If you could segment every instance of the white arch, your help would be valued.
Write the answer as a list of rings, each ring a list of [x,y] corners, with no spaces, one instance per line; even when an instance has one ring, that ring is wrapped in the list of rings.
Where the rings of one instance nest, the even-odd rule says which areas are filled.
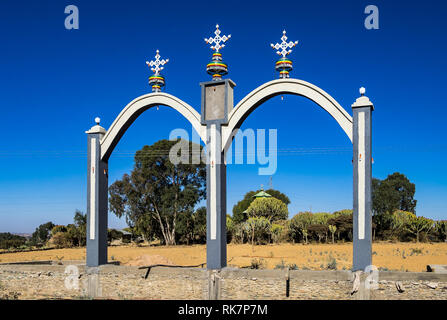
[[[127,129],[141,113],[152,107],[159,105],[164,105],[173,108],[186,118],[192,125],[203,141],[206,141],[206,127],[201,125],[200,116],[198,112],[192,107],[183,101],[172,95],[160,92],[155,92],[138,97],[129,103],[120,113],[114,121],[101,140],[101,160],[107,160],[115,147]]]
[[[288,78],[275,80],[266,83],[260,86],[251,92],[240,101],[230,113],[228,119],[228,126],[222,126],[222,145],[223,151],[227,150],[231,144],[232,138],[248,115],[260,105],[267,100],[275,96],[282,94],[291,94],[303,96],[313,101],[329,113],[338,123],[352,142],[353,121],[351,117],[344,108],[339,105],[335,99],[317,86],[301,80]]]

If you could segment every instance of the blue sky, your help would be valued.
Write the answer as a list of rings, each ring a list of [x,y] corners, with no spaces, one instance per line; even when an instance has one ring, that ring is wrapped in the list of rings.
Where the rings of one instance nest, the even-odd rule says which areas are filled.
[[[278,55],[268,44],[278,42],[285,28],[290,40],[300,40],[290,56],[295,66],[290,76],[315,84],[330,94],[351,114],[351,105],[358,96],[358,88],[363,85],[375,106],[373,117],[373,176],[381,179],[396,171],[403,173],[416,184],[417,214],[436,219],[447,219],[447,174],[445,168],[446,146],[445,119],[447,112],[444,94],[446,86],[446,3],[442,1],[282,1],[280,7],[269,1],[188,1],[19,1],[3,0],[0,4],[0,100],[2,131],[0,142],[0,231],[31,232],[40,224],[49,221],[59,224],[71,223],[75,209],[86,210],[86,133],[96,116],[101,116],[101,124],[107,129],[124,106],[133,99],[151,91],[146,79],[151,73],[145,64],[159,49],[162,56],[170,59],[163,73],[167,80],[166,92],[177,96],[199,110],[200,102],[200,82],[211,79],[204,70],[213,53],[202,39],[213,35],[215,23],[219,23],[223,33],[233,35],[221,53],[229,68],[229,78],[236,82],[235,103],[259,85],[278,77],[273,67]],[[302,210],[331,211],[352,207],[352,154],[350,142],[339,126],[324,110],[302,97],[285,96],[283,101],[278,97],[267,102],[249,116],[242,128],[278,129],[278,148],[305,152],[279,152],[277,173],[272,177],[273,187],[286,193],[292,201],[289,207],[290,216]],[[167,139],[173,128],[192,129],[186,120],[169,108],[147,110],[131,127],[117,146],[109,161],[109,184],[133,168],[133,152],[160,139]],[[258,165],[230,165],[227,172],[228,194],[228,213],[247,191],[259,188],[262,183],[268,189],[270,176],[257,176]],[[80,30],[65,30],[65,5],[77,5],[80,13]],[[364,8],[372,3],[379,8],[379,30],[366,30]],[[109,227],[124,227],[125,223],[109,214]],[[326,148],[329,152],[316,152],[317,148]]]

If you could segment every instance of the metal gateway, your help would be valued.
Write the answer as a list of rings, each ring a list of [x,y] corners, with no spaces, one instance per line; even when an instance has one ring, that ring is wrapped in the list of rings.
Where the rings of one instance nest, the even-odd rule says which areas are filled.
[[[160,72],[168,61],[161,58],[157,49],[155,60],[147,63],[154,73],[149,79],[153,92],[134,99],[121,111],[108,130],[100,126],[100,118],[95,118],[96,125],[86,132],[88,136],[87,229],[87,266],[94,267],[107,263],[108,172],[108,160],[115,147],[126,131],[143,112],[155,106],[164,105],[177,111],[188,120],[206,145],[209,158],[207,166],[207,270],[219,270],[227,266],[226,233],[226,170],[225,155],[235,134],[249,114],[264,102],[275,96],[289,94],[302,96],[311,100],[329,113],[341,127],[353,145],[353,271],[363,270],[372,263],[372,222],[371,203],[372,161],[371,148],[373,103],[365,95],[365,88],[360,88],[360,96],[352,105],[353,117],[348,113],[335,99],[318,87],[305,81],[291,78],[292,62],[288,57],[298,42],[287,42],[286,31],[283,32],[282,41],[272,46],[280,56],[274,67],[279,73],[279,79],[267,82],[255,89],[234,106],[233,99],[234,81],[221,78],[228,73],[227,64],[223,62],[221,51],[231,36],[221,36],[221,32],[217,24],[214,38],[205,39],[214,51],[211,62],[207,64],[207,71],[212,77],[212,81],[201,83],[202,97],[201,113],[177,97],[160,91],[166,82]]]

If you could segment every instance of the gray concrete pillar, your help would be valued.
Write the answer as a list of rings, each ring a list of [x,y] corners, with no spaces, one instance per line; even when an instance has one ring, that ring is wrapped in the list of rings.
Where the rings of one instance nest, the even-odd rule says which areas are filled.
[[[227,263],[226,228],[226,168],[225,157],[222,145],[222,126],[227,125],[228,121],[228,115],[233,107],[233,89],[235,85],[230,79],[201,83],[202,93],[201,124],[206,125],[207,131],[207,140],[206,145],[208,157],[207,162],[207,270],[217,270],[226,267]]]
[[[372,133],[371,120],[374,107],[368,97],[364,96],[365,89],[361,88],[360,92],[362,96],[352,105],[353,113],[353,206],[353,271],[364,270],[368,266],[372,264],[372,149]]]
[[[88,136],[88,161],[87,202],[87,253],[86,264],[90,267],[95,267],[107,263],[107,229],[108,207],[108,163],[101,160],[101,147],[100,142],[106,131],[106,130],[99,125],[99,118],[96,118],[97,125],[93,127],[87,132]]]
[[[206,169],[207,171],[207,269],[220,269],[227,266],[226,239],[226,166],[221,141],[221,125],[218,123],[207,124],[207,143],[208,161]]]

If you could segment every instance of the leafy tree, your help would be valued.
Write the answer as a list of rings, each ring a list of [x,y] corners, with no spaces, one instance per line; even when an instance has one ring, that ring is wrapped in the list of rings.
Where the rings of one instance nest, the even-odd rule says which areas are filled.
[[[334,225],[336,227],[336,231],[338,235],[338,239],[347,238],[345,239],[352,240],[353,219],[353,215],[351,211],[351,213],[346,212],[343,214],[335,214],[333,215],[334,217],[329,218],[327,223],[330,225]]]
[[[26,244],[26,238],[21,236],[9,233],[0,233],[0,249],[18,248]]]
[[[435,225],[435,229],[437,233],[438,237],[440,241],[446,241],[447,237],[447,220],[439,220],[441,221],[437,221]]]
[[[415,216],[413,213],[406,211],[400,210],[396,210],[392,215],[391,228],[392,232],[399,236],[405,231],[407,227]]]
[[[35,231],[32,235],[32,243],[37,244],[42,244],[46,243],[49,239],[50,237],[50,233],[54,225],[52,222],[48,222],[40,225]]]
[[[67,231],[67,228],[63,225],[55,225],[51,230],[51,235],[53,236],[57,233],[61,232],[63,233]]]
[[[331,218],[334,218],[342,215],[347,216],[352,216],[353,214],[353,210],[351,209],[344,209],[342,210],[336,211],[332,214]]]
[[[407,226],[407,230],[413,234],[416,235],[416,241],[419,242],[420,237],[419,237],[421,232],[427,232],[427,233],[433,228],[434,224],[433,220],[421,216],[417,216],[413,215],[414,216],[411,216],[409,224]]]
[[[74,224],[77,230],[78,245],[81,246],[85,246],[86,244],[86,239],[87,219],[87,215],[82,212],[76,209],[74,219]]]
[[[326,234],[327,236],[328,226],[324,224],[312,224],[307,227],[308,232],[309,232],[317,236],[318,238],[319,243],[321,243],[321,240]]]
[[[243,199],[236,204],[233,208],[233,221],[237,224],[245,221],[248,219],[248,215],[245,212],[249,207],[251,203],[255,200],[254,195],[262,191],[263,190],[258,190],[254,191],[250,191],[246,193]],[[269,194],[273,197],[282,201],[287,207],[290,203],[290,199],[284,194],[277,190],[273,189],[269,189],[264,192]]]
[[[227,238],[227,243],[229,243],[232,241],[234,233],[235,233],[235,229],[236,225],[233,220],[231,216],[227,214],[226,216],[226,220]]]
[[[280,220],[284,220],[288,218],[288,210],[286,205],[282,201],[272,197],[270,198],[257,198],[252,202],[247,210],[246,210],[249,217],[264,217],[270,222]]]
[[[270,221],[267,218],[263,217],[251,217],[247,219],[248,220],[244,223],[245,229],[247,234],[251,240],[251,244],[254,245],[256,239],[256,243],[260,243],[263,240],[268,237],[271,227]]]
[[[69,236],[67,232],[58,231],[52,236],[51,241],[56,247],[57,248],[62,248],[71,247],[71,242]]]
[[[332,241],[333,245],[335,243],[335,239],[334,236],[337,229],[336,225],[332,225],[330,224],[329,223],[328,228],[331,233],[332,237]]]
[[[194,212],[187,211],[180,213],[178,217],[176,232],[178,241],[184,243],[188,244],[193,243],[206,243],[206,207],[201,207]]]
[[[299,234],[301,234],[307,245],[308,241],[308,228],[312,223],[313,225],[313,216],[311,212],[300,212],[293,217],[290,222],[290,229],[293,239],[297,239]]]
[[[193,148],[193,143],[179,139],[175,141],[161,140],[150,146],[145,146],[140,150],[136,152],[134,168],[130,175],[126,174],[122,178],[111,185],[109,189],[110,196],[109,201],[111,211],[119,217],[125,216],[129,227],[141,226],[143,216],[149,216],[157,225],[154,231],[161,240],[167,245],[174,245],[176,241],[176,226],[179,215],[186,212],[191,212],[196,204],[205,197],[206,169],[204,163],[192,164],[192,151],[196,148],[202,149],[201,145]],[[185,160],[187,164],[183,162],[175,164],[170,161],[170,150],[180,142],[184,147],[189,146],[189,152]],[[152,224],[148,224],[142,229],[152,226]]]
[[[194,229],[194,240],[199,243],[206,243],[207,229],[206,211],[206,207],[200,207],[193,213]]]
[[[281,239],[282,235],[284,231],[284,226],[275,223],[271,225],[271,231],[272,239],[274,243],[279,243]]]
[[[378,233],[384,236],[386,230],[390,230],[392,221],[392,213],[396,210],[400,210],[415,213],[415,211],[417,200],[414,199],[415,189],[415,184],[411,183],[405,175],[395,172],[382,181],[373,177],[372,186],[372,208],[374,216],[374,221],[376,224]]]

